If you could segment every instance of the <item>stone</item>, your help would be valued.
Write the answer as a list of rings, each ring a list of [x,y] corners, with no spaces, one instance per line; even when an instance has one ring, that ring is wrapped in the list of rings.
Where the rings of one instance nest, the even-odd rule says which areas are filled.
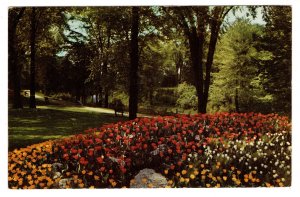
[[[157,173],[152,169],[144,168],[146,169],[141,170],[130,183],[130,188],[164,188],[168,185],[167,180],[164,176],[159,173]]]
[[[63,164],[59,163],[53,163],[52,166],[52,168],[56,171],[60,170],[61,168],[62,170]]]
[[[65,189],[67,184],[67,182],[68,182],[72,180],[72,178],[65,178],[60,180],[58,185],[60,189]]]
[[[61,173],[59,172],[54,172],[53,179],[56,179],[61,177]]]

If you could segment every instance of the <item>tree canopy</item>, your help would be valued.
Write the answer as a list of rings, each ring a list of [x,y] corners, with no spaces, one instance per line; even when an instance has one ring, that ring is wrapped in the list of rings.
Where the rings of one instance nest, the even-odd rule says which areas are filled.
[[[108,108],[114,99],[120,99],[129,109],[131,120],[143,108],[151,109],[155,106],[164,106],[176,108],[190,108],[200,113],[220,111],[235,111],[240,112],[253,111],[290,113],[291,105],[291,7],[286,6],[216,6],[187,6],[167,7],[161,6],[139,7],[110,7],[21,7],[9,9],[9,89],[14,90],[13,108],[23,108],[20,90],[30,89],[32,98],[30,106],[34,107],[35,91],[41,91],[48,96],[60,93],[70,94],[70,99]],[[250,16],[255,17],[259,7],[263,15],[264,24],[254,24]],[[244,17],[234,16],[238,12],[244,13]]]

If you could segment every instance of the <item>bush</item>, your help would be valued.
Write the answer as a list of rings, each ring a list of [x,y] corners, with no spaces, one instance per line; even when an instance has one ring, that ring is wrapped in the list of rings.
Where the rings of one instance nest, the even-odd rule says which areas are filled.
[[[68,101],[72,101],[72,95],[70,93],[66,93],[63,92],[59,93],[52,95],[53,100],[54,99]]]
[[[176,103],[176,98],[177,100],[176,93],[176,89],[174,88],[158,88],[154,93],[153,98],[154,96],[153,103],[154,103],[158,105],[170,106],[174,106]]]
[[[176,93],[177,91],[178,100],[177,98],[176,105],[179,107],[183,109],[196,109],[197,105],[198,101],[197,103],[196,89],[194,86],[190,85],[185,82],[184,82],[180,84],[179,84]]]
[[[182,115],[148,118],[138,118],[134,120],[106,125],[99,129],[89,129],[83,134],[73,136],[56,141],[48,142],[9,152],[9,188],[57,188],[60,179],[68,179],[66,187],[77,188],[87,188],[94,187],[99,188],[128,187],[133,177],[143,168],[152,168],[166,176],[168,180],[168,187],[256,187],[291,186],[291,125],[287,117],[271,114],[265,115],[254,113],[241,114],[235,113],[222,113],[211,115]],[[61,163],[62,169],[62,177],[54,178],[52,173],[53,163]]]
[[[111,106],[112,104],[115,100],[119,100],[126,106],[128,106],[129,101],[129,97],[125,92],[121,91],[115,91],[112,96],[113,97],[108,98],[110,99],[109,102]]]

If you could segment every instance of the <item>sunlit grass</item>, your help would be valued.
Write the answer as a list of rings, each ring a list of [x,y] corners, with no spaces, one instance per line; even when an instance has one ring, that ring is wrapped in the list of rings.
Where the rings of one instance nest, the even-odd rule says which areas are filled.
[[[46,140],[62,138],[63,137],[80,133],[89,128],[96,128],[101,126],[106,123],[121,121],[127,119],[124,117],[115,117],[112,110],[98,110],[95,108],[75,106],[66,107],[58,106],[38,106],[37,109],[31,109],[25,108],[21,110],[17,109],[9,109],[8,113],[9,139],[9,150],[13,150],[15,148],[25,147],[32,144],[41,142]],[[112,113],[102,113],[98,111],[108,112]]]

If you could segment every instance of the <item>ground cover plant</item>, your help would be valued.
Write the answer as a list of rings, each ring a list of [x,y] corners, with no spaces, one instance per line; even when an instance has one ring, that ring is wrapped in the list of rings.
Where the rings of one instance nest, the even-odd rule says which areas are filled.
[[[64,188],[118,188],[129,187],[135,175],[142,169],[151,168],[165,176],[168,181],[167,187],[274,187],[291,185],[291,124],[288,117],[271,114],[264,115],[259,113],[219,113],[215,114],[180,115],[148,118],[138,118],[130,121],[108,124],[98,128],[86,130],[84,134],[79,134],[59,140],[48,141],[9,152],[8,179],[10,188],[59,188],[61,181],[65,180]],[[58,165],[62,173],[58,175],[52,172]],[[150,183],[149,188],[154,187]]]

